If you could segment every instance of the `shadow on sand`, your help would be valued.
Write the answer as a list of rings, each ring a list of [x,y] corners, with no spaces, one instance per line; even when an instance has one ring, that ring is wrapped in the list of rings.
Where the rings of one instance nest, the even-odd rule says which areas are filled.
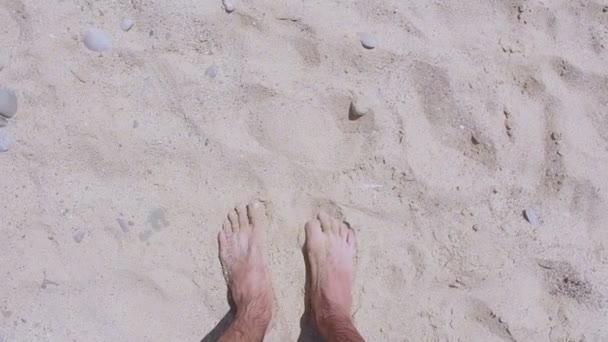
[[[221,336],[223,336],[234,319],[236,311],[235,306],[230,294],[229,289],[227,292],[227,299],[230,306],[230,309],[212,330],[203,337],[200,342],[215,342],[219,340]]]

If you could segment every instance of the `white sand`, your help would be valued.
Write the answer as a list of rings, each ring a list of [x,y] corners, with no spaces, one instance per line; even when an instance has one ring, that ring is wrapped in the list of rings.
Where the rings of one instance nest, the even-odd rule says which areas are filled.
[[[0,86],[14,89],[19,97],[19,112],[3,130],[14,141],[10,151],[0,155],[0,341],[200,341],[229,310],[217,255],[216,234],[230,206],[259,197],[271,205],[270,256],[277,306],[276,318],[267,341],[292,341],[298,339],[303,308],[304,266],[301,251],[304,223],[321,207],[342,215],[356,228],[359,244],[356,274],[354,321],[368,341],[608,341],[608,1],[425,0],[236,1],[237,11],[227,15],[219,0],[92,1],[80,0],[0,0]],[[101,54],[85,49],[81,35],[92,26],[112,36],[113,51]],[[352,94],[363,94],[374,111],[355,122],[347,119]],[[358,31],[375,33],[379,47],[366,51],[358,41]],[[521,215],[524,209],[536,210],[540,223],[531,226]],[[124,16],[136,22],[128,33],[119,28]],[[214,79],[204,73],[214,63],[219,71]],[[550,137],[553,132],[561,134],[558,144]]]

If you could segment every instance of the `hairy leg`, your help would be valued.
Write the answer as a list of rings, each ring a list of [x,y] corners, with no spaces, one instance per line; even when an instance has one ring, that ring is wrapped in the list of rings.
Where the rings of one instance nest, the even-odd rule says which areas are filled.
[[[308,222],[305,227],[306,231],[306,243],[305,248],[310,266],[312,316],[322,336],[329,342],[340,341],[365,341],[353,325],[350,313],[352,301],[351,291],[353,272],[353,260],[355,253],[355,238],[354,231],[344,223],[330,217],[322,211],[316,219]]]
[[[255,202],[248,205],[240,205],[230,212],[218,236],[221,264],[230,293],[236,307],[235,319],[230,326],[220,341],[262,341],[272,317],[273,300],[269,273],[266,264],[263,250],[265,243],[266,216],[263,204],[259,202]]]

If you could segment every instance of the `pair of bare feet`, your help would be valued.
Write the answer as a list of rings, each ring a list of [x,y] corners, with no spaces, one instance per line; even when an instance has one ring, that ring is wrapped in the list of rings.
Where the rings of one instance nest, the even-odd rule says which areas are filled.
[[[268,223],[264,205],[258,201],[247,205],[240,205],[230,211],[218,237],[219,241],[220,259],[229,290],[236,307],[235,319],[220,341],[262,341],[272,317],[274,304],[270,276],[265,257],[265,232]],[[352,324],[350,312],[352,299],[351,290],[353,271],[353,259],[355,252],[355,232],[346,224],[322,212],[317,217],[305,225],[306,238],[305,249],[310,268],[310,285],[312,318],[322,336],[328,341],[364,341]]]

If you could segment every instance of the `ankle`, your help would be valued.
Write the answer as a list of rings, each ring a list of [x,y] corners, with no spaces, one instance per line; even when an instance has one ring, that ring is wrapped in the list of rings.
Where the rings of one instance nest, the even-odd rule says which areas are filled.
[[[258,323],[268,325],[272,317],[272,303],[270,299],[265,296],[260,296],[248,301],[244,301],[236,304],[236,312],[235,319],[239,319],[249,321],[254,321]]]
[[[350,289],[329,286],[319,287],[313,296],[313,303],[312,301],[313,310],[318,312],[321,315],[334,315],[339,314],[350,318],[351,303],[352,299],[351,298]]]
[[[237,310],[237,312],[234,320],[225,334],[219,341],[221,342],[244,341],[262,341],[265,335],[269,325],[271,316],[259,311],[247,309],[241,310]],[[256,313],[261,313],[260,315],[256,315]]]
[[[350,310],[350,306],[345,304],[330,300],[327,296],[321,295],[315,300],[313,302],[312,310],[315,322],[320,329],[325,326],[332,325],[336,323],[351,323]]]
[[[350,313],[339,306],[334,306],[327,309],[318,310],[314,313],[315,323],[320,334],[327,342],[342,341],[363,341],[354,326]]]
[[[223,342],[240,341],[262,341],[272,319],[273,305],[270,295],[261,295],[254,297],[242,297],[237,300],[233,298],[236,311],[234,319],[226,333],[219,341]]]

